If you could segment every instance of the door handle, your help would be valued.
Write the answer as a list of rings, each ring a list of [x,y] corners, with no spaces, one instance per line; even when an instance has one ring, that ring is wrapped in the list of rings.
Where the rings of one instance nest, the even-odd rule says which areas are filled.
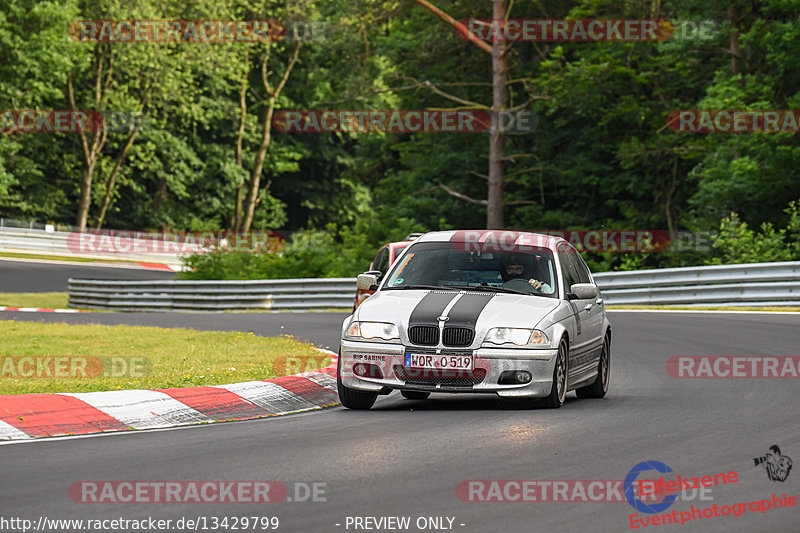
[[[589,303],[583,308],[588,312],[590,312],[593,305],[594,304]]]

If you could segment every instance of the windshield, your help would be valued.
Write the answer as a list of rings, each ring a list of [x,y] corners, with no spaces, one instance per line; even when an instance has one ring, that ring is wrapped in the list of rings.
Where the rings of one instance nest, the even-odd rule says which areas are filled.
[[[556,273],[552,252],[547,248],[530,247],[512,252],[496,252],[464,251],[467,247],[451,242],[430,242],[413,244],[406,254],[393,267],[384,286],[384,290],[395,290],[411,288],[443,288],[479,290],[537,295],[556,298]]]

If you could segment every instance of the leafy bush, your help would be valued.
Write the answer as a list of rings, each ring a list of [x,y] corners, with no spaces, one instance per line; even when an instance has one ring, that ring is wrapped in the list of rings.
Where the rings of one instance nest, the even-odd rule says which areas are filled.
[[[293,239],[280,254],[221,252],[193,255],[185,259],[184,263],[195,270],[181,273],[179,278],[196,280],[213,279],[225,280],[242,279],[275,279],[353,277],[366,270],[378,247],[387,242],[402,240],[409,233],[423,230],[415,221],[408,219],[395,219],[390,228],[388,219],[376,217],[369,220],[359,220],[353,229],[346,227],[337,228],[334,224],[327,225],[326,231],[302,231],[294,234]]]
[[[402,240],[408,233],[425,230],[412,219],[374,215],[358,220],[354,227],[338,227],[330,223],[324,231],[308,230],[295,233],[292,240],[280,254],[218,252],[189,256],[184,263],[195,270],[179,274],[182,279],[275,279],[353,277],[365,270],[378,248],[386,242]],[[709,258],[703,254],[621,254],[592,254],[588,259],[593,271],[624,270],[705,263],[710,264],[725,264],[800,260],[800,200],[791,202],[784,212],[788,218],[787,227],[776,230],[770,222],[762,224],[759,231],[753,231],[735,212],[722,220],[718,233],[711,237],[713,256]],[[685,256],[679,265],[649,264],[654,261],[677,260]]]
[[[792,201],[784,211],[789,217],[789,222],[786,228],[776,230],[771,223],[763,223],[758,233],[748,227],[746,223],[740,220],[738,214],[732,213],[721,221],[719,233],[712,237],[712,247],[718,255],[705,262],[709,264],[730,264],[800,260],[800,201]]]

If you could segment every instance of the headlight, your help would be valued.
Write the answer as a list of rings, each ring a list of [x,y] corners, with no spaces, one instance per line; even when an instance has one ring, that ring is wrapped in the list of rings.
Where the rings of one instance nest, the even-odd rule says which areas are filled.
[[[519,346],[537,346],[549,344],[549,339],[543,331],[533,329],[515,328],[494,328],[489,330],[484,340],[484,344],[488,343],[498,345],[513,344]]]
[[[358,337],[366,339],[379,339],[387,341],[392,340],[399,340],[399,335],[397,326],[393,323],[373,322],[361,322],[355,321],[350,324],[346,333],[346,337]]]

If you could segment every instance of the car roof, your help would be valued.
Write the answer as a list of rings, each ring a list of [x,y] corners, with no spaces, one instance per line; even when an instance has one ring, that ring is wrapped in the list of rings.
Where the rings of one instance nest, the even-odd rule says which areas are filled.
[[[556,250],[559,244],[568,242],[561,237],[539,233],[513,230],[483,230],[456,230],[440,231],[425,233],[414,241],[417,242],[441,242],[460,241],[475,242],[480,244],[489,243],[499,243],[502,249],[502,244],[511,245],[529,245],[534,244],[541,247]]]
[[[387,247],[388,248],[395,248],[401,245],[406,246],[417,240],[419,236],[423,235],[423,233],[412,233],[407,236],[404,240],[398,241],[394,241],[388,242],[382,245],[381,248]]]

